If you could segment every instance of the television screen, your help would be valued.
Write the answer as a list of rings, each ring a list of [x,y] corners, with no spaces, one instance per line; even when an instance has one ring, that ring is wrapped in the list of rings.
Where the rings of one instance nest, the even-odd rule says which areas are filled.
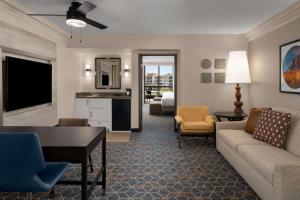
[[[7,56],[3,70],[4,102],[4,107],[6,111],[11,111],[15,110],[34,106],[52,102],[52,65],[50,64],[33,61],[12,57]]]

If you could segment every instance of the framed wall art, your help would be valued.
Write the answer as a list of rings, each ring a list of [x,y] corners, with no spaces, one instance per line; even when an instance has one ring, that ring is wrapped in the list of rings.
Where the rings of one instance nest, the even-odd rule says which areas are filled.
[[[203,69],[207,69],[211,68],[212,63],[211,62],[209,59],[203,59],[201,62],[201,66]]]
[[[212,81],[212,73],[201,73],[201,82],[204,83],[211,83]]]
[[[215,83],[225,83],[225,73],[215,73],[214,76]]]
[[[226,60],[224,59],[215,59],[215,69],[225,69],[226,67]]]
[[[281,45],[280,48],[280,92],[285,93],[295,93],[299,94],[300,92],[300,40],[297,40]]]

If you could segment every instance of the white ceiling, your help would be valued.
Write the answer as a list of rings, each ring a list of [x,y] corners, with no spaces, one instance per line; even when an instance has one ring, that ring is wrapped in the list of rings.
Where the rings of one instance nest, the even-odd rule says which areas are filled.
[[[298,0],[88,0],[97,5],[97,8],[89,13],[88,17],[108,26],[108,30],[100,30],[93,27],[89,26],[84,29],[85,34],[240,34],[248,31]],[[15,0],[29,8],[34,13],[46,13],[65,14],[70,4],[71,0]],[[67,32],[70,32],[70,28],[66,25],[63,17],[49,17],[49,19]]]

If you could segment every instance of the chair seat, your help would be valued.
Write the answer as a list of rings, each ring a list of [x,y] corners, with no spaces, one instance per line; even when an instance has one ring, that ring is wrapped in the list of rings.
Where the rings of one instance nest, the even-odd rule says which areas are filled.
[[[213,126],[203,121],[194,121],[196,122],[190,121],[183,121],[182,126],[181,128],[183,132],[212,132],[213,130]]]
[[[53,188],[55,184],[63,175],[70,165],[69,163],[61,162],[46,162],[46,168],[42,171],[38,173],[39,178],[43,181],[46,186],[50,188],[45,188],[44,192],[45,191],[49,191],[49,189]],[[34,191],[37,192],[43,192],[41,191]]]

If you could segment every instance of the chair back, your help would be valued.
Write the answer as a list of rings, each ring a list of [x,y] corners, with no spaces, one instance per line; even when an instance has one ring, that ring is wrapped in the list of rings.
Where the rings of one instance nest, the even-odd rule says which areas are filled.
[[[178,106],[177,111],[177,115],[181,116],[182,117],[184,121],[204,121],[206,116],[209,115],[209,111],[207,106],[193,105],[185,105],[183,106]]]
[[[89,126],[88,121],[88,119],[72,118],[60,118],[59,121],[58,126],[74,126],[78,127],[85,126]]]
[[[7,133],[0,133],[0,191],[14,191],[14,189],[19,189],[20,185],[29,183],[28,181],[32,180],[35,175],[39,172],[46,168],[43,154],[39,140],[37,134],[33,133]]]

